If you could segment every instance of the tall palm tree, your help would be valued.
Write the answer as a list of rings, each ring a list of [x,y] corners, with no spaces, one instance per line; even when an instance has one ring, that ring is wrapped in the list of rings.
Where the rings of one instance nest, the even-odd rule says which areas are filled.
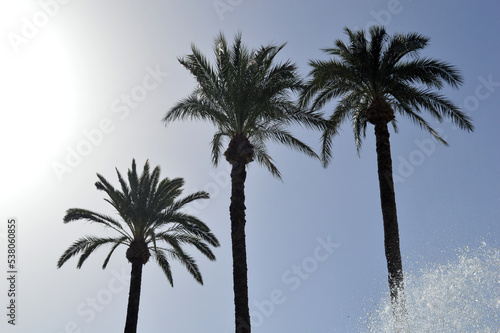
[[[322,108],[325,104],[333,99],[338,98],[338,102],[328,120],[328,125],[322,136],[322,158],[325,168],[331,158],[332,138],[337,135],[342,122],[351,119],[356,145],[359,153],[368,123],[374,124],[375,133],[379,184],[384,231],[385,251],[387,263],[390,294],[393,301],[398,300],[398,292],[403,286],[403,269],[400,251],[398,226],[392,168],[388,123],[392,123],[396,132],[396,112],[399,116],[408,118],[422,128],[430,132],[438,141],[447,144],[421,115],[422,111],[426,111],[440,122],[445,117],[449,118],[462,129],[472,132],[473,126],[468,116],[449,100],[437,91],[442,89],[445,83],[456,89],[464,82],[458,70],[449,64],[438,60],[419,56],[419,51],[428,46],[429,38],[416,33],[388,35],[384,27],[374,26],[369,29],[370,41],[364,31],[352,31],[345,27],[345,32],[349,38],[348,45],[340,40],[335,40],[335,47],[323,50],[332,57],[327,60],[311,60],[309,63],[312,68],[309,79],[300,97],[301,105],[310,105],[313,110]]]
[[[272,175],[281,178],[280,174],[268,153],[266,143],[270,141],[285,145],[313,157],[318,157],[311,148],[296,138],[287,130],[287,126],[293,124],[305,125],[311,128],[321,126],[322,118],[311,112],[305,112],[292,101],[290,94],[298,91],[302,83],[298,76],[296,66],[289,61],[283,63],[273,64],[275,57],[284,46],[267,45],[251,51],[242,45],[241,34],[236,35],[233,46],[229,49],[225,37],[221,34],[216,37],[214,47],[216,63],[213,67],[204,55],[192,44],[192,54],[178,60],[184,67],[189,70],[198,82],[198,87],[186,98],[177,103],[162,119],[165,124],[182,119],[196,119],[210,122],[217,128],[211,143],[212,161],[215,166],[219,163],[225,139],[229,140],[228,146],[224,153],[225,158],[231,165],[231,194],[230,211],[233,269],[233,282],[235,309],[235,327],[237,333],[247,333],[251,331],[248,303],[247,267],[245,231],[245,192],[246,166],[254,160],[268,168]]]
[[[105,192],[109,196],[105,200],[113,206],[120,219],[84,209],[74,208],[67,210],[63,223],[79,220],[87,220],[113,230],[119,235],[112,237],[85,236],[77,240],[63,253],[57,264],[59,268],[72,257],[81,254],[76,268],[80,268],[86,259],[100,246],[110,243],[111,249],[104,261],[102,268],[106,268],[111,256],[119,245],[127,246],[126,256],[132,267],[126,322],[125,333],[136,332],[138,316],[142,274],[142,267],[148,262],[151,253],[173,287],[173,282],[170,260],[177,260],[184,265],[197,282],[203,284],[202,276],[194,259],[183,250],[182,245],[192,245],[212,261],[216,259],[209,246],[219,247],[219,243],[206,224],[197,218],[180,211],[186,204],[196,200],[210,198],[208,193],[200,191],[179,199],[185,181],[181,178],[165,178],[160,181],[160,169],[158,165],[150,174],[149,163],[145,163],[142,175],[137,174],[135,160],[132,160],[132,169],[128,169],[128,184],[116,169],[121,189],[116,190],[102,175],[97,174],[99,181],[95,183],[97,189]]]

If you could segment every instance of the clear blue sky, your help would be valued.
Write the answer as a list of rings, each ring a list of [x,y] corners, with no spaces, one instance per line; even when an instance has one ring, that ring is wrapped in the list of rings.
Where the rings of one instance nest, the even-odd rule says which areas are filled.
[[[94,185],[97,171],[116,184],[115,167],[125,172],[134,157],[141,166],[147,160],[162,167],[162,176],[185,178],[185,194],[201,189],[212,193],[208,205],[189,208],[213,228],[221,243],[213,263],[195,253],[206,284],[200,287],[179,264],[174,265],[174,289],[152,261],[145,266],[138,328],[140,332],[186,332],[233,333],[232,275],[228,210],[230,191],[228,167],[224,160],[217,169],[211,165],[209,145],[213,128],[208,124],[181,121],[166,128],[159,122],[166,111],[195,88],[195,82],[176,59],[188,53],[192,42],[212,59],[213,38],[222,31],[230,41],[239,30],[251,49],[267,43],[288,43],[279,56],[293,60],[304,75],[309,71],[307,59],[325,59],[321,48],[330,47],[335,39],[345,39],[342,28],[364,28],[379,22],[390,32],[418,32],[432,39],[423,55],[447,61],[461,69],[466,82],[458,91],[448,90],[444,92],[470,114],[477,129],[471,134],[456,129],[449,123],[436,124],[451,146],[438,145],[426,134],[405,119],[399,119],[400,133],[391,135],[402,252],[406,271],[415,272],[429,262],[445,262],[455,257],[455,250],[467,246],[478,248],[482,240],[495,249],[499,247],[500,221],[499,133],[500,113],[499,20],[500,4],[496,1],[462,2],[394,0],[384,1],[302,1],[222,0],[218,1],[28,0],[20,2],[4,1],[0,4],[1,37],[0,42],[0,151],[2,157],[0,195],[0,258],[5,258],[7,218],[18,217],[19,269],[18,328],[9,327],[2,313],[1,332],[123,332],[127,303],[129,266],[122,250],[115,253],[106,271],[100,268],[107,251],[99,250],[77,271],[75,259],[56,270],[56,261],[65,249],[81,235],[102,233],[103,229],[83,223],[62,224],[66,208],[78,207],[112,213]],[[359,332],[360,323],[388,292],[373,132],[369,126],[360,158],[356,154],[352,131],[347,123],[334,142],[334,160],[326,170],[318,162],[282,147],[270,146],[270,151],[284,177],[282,183],[255,163],[249,165],[246,192],[250,308],[255,332]],[[318,149],[320,133],[295,129],[297,136]],[[0,305],[6,301],[6,280],[0,279]]]

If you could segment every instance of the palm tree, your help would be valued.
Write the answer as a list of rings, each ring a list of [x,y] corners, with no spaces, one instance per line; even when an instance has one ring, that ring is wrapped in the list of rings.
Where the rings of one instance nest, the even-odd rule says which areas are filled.
[[[108,215],[98,213],[84,209],[74,208],[67,210],[63,223],[79,220],[85,220],[99,224],[118,233],[115,237],[84,236],[75,242],[63,253],[57,264],[59,269],[71,257],[81,254],[76,268],[80,268],[86,259],[100,246],[110,243],[111,249],[104,261],[102,268],[106,268],[111,256],[118,246],[123,245],[127,246],[126,256],[132,267],[126,322],[125,333],[136,332],[143,265],[147,263],[151,253],[173,287],[173,281],[170,260],[178,260],[199,283],[203,284],[202,276],[194,259],[182,249],[185,244],[194,246],[211,261],[216,259],[208,245],[218,247],[219,243],[206,224],[196,217],[178,211],[192,201],[209,198],[209,193],[198,191],[179,200],[184,182],[183,178],[165,179],[160,180],[160,169],[158,165],[150,174],[149,163],[145,163],[142,175],[137,174],[135,160],[132,160],[132,169],[128,169],[128,184],[116,169],[121,188],[117,190],[101,175],[97,174],[99,181],[95,183],[97,189],[105,192],[109,196],[105,200],[115,208],[120,220]]]
[[[429,38],[416,33],[388,35],[384,27],[374,26],[369,29],[370,41],[368,41],[364,31],[354,31],[344,28],[350,42],[346,45],[342,40],[336,40],[334,48],[324,49],[332,58],[325,60],[313,60],[308,63],[312,66],[310,77],[300,97],[301,105],[310,105],[313,110],[321,108],[332,99],[339,98],[338,103],[328,119],[328,125],[322,136],[322,158],[325,168],[331,158],[332,138],[337,134],[342,123],[350,118],[353,127],[355,142],[359,153],[366,132],[367,122],[373,124],[375,132],[379,184],[384,231],[385,251],[387,263],[390,294],[393,301],[398,300],[398,293],[403,287],[403,269],[400,251],[398,226],[392,168],[388,123],[392,124],[397,133],[396,114],[408,118],[422,128],[430,132],[438,141],[447,144],[420,114],[425,110],[440,122],[445,117],[449,118],[462,129],[472,132],[473,126],[468,116],[449,100],[435,90],[442,90],[445,83],[456,89],[464,81],[456,68],[447,63],[429,58],[419,57],[419,51],[428,45]]]
[[[176,120],[187,119],[196,119],[210,122],[217,128],[211,143],[212,162],[216,167],[219,162],[225,139],[229,140],[228,146],[224,153],[225,158],[231,165],[231,195],[230,210],[233,269],[233,281],[235,312],[235,325],[237,333],[247,333],[251,331],[248,303],[247,267],[245,230],[245,192],[246,166],[254,160],[268,168],[272,175],[281,178],[280,174],[268,153],[266,143],[271,141],[285,145],[313,157],[318,157],[311,148],[296,138],[285,128],[290,124],[300,124],[312,128],[322,126],[322,118],[314,113],[302,110],[291,100],[290,93],[298,92],[302,83],[298,76],[296,66],[289,61],[273,65],[274,58],[284,46],[266,45],[250,52],[242,43],[240,33],[235,38],[234,44],[230,49],[224,37],[221,33],[216,38],[214,47],[216,63],[213,67],[196,47],[192,44],[192,54],[178,60],[194,76],[199,86],[186,98],[177,103],[162,119],[165,124]]]

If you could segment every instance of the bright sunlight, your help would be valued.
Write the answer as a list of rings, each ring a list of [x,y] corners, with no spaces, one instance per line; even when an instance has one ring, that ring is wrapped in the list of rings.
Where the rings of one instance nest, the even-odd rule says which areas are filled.
[[[0,82],[2,94],[0,101],[0,144],[2,155],[0,170],[3,179],[2,184],[5,188],[20,190],[39,176],[40,172],[45,172],[56,154],[61,151],[75,124],[73,118],[76,91],[74,81],[73,70],[66,51],[58,39],[57,29],[48,24],[26,43],[20,46],[17,52],[9,41],[5,42],[1,45],[0,60],[1,77]],[[21,35],[24,22],[23,18],[29,19],[39,8],[28,8],[24,7],[6,10],[2,8],[3,13],[10,13],[10,23],[4,33],[14,32]],[[18,3],[12,3],[13,8]]]

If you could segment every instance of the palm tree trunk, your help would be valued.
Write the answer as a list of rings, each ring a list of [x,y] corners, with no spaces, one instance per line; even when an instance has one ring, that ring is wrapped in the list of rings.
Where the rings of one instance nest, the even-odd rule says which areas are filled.
[[[232,187],[230,209],[231,231],[233,266],[233,283],[235,310],[235,333],[251,333],[248,301],[247,257],[246,253],[245,228],[246,221],[245,216],[245,199],[244,188],[246,176],[245,163],[238,161],[233,161],[231,175]]]
[[[378,169],[378,173],[384,230],[384,236],[385,252],[388,270],[388,277],[391,300],[394,302],[398,301],[398,294],[403,288],[403,271],[399,240],[399,235],[394,187],[390,146],[389,133],[387,123],[383,121],[375,123],[376,146]]]
[[[140,296],[141,290],[142,270],[143,264],[139,262],[132,262],[131,276],[129,294],[126,322],[124,333],[136,333],[137,329]]]

